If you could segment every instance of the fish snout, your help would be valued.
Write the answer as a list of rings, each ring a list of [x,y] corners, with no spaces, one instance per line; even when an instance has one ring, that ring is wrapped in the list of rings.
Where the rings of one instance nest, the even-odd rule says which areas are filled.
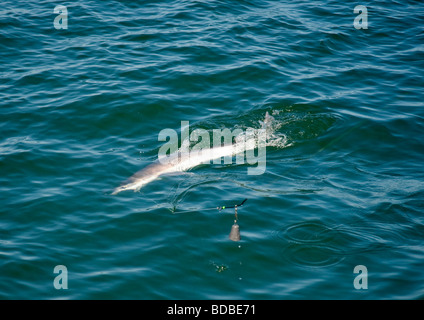
[[[128,189],[126,186],[120,186],[116,188],[115,188],[111,194],[111,195],[115,195],[119,193]]]

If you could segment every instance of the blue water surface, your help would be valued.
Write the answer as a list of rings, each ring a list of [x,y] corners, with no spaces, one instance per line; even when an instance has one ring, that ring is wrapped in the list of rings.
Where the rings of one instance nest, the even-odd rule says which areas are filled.
[[[145,1],[94,0],[65,2],[4,0],[0,12],[0,299],[422,299],[424,295],[424,93],[424,7],[422,1],[291,1],[283,0],[199,1],[179,0]],[[190,121],[190,129],[258,128],[267,111],[279,125],[277,134],[287,139],[285,144],[266,147],[266,173],[259,175],[247,175],[248,164],[202,165],[192,169],[188,175],[166,176],[135,192],[126,191],[112,197],[111,191],[135,172],[156,160],[163,142],[158,140],[158,133],[167,127],[180,133],[182,121]],[[213,208],[237,204],[247,197],[246,203],[237,211],[242,240],[236,243],[227,238],[234,220],[234,209],[217,210]],[[59,265],[67,267],[67,289],[56,289],[54,268]],[[359,265],[367,268],[366,290],[363,278],[359,280],[353,269]],[[358,5],[366,5],[367,21],[360,17],[353,9]],[[67,12],[54,13],[56,5],[66,6]],[[67,13],[67,29],[63,29],[65,21],[57,16]]]

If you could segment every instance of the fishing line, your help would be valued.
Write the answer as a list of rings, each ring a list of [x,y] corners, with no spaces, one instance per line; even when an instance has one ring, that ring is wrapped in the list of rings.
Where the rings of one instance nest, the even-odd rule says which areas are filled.
[[[239,204],[228,206],[220,206],[212,208],[199,209],[195,210],[189,210],[176,212],[179,213],[187,213],[192,212],[205,211],[218,210],[218,212],[221,212],[222,210],[235,208],[234,219],[234,223],[232,226],[229,236],[230,240],[235,241],[240,241],[241,239],[240,232],[240,228],[237,222],[238,222],[238,211],[237,211],[239,207],[243,206],[247,199],[245,199]]]
[[[180,211],[176,212],[177,211],[173,210],[173,213],[186,213],[202,211],[216,210],[220,211],[219,212],[223,210],[232,208],[241,207],[247,200],[248,199],[244,199],[240,204],[231,206],[221,206],[210,208],[201,208],[197,209]]]

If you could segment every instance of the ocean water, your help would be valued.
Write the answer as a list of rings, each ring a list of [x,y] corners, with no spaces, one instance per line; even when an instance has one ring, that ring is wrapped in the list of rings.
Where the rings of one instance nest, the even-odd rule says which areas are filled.
[[[424,24],[424,4],[420,1],[289,1],[285,0],[199,1],[180,0],[148,1],[4,1],[0,11],[0,299],[424,299]],[[190,129],[258,128],[267,111],[278,124],[277,135],[287,138],[286,143],[267,147],[265,174],[247,175],[248,164],[214,164],[195,167],[188,175],[166,176],[145,186],[138,192],[126,191],[113,196],[109,193],[129,176],[155,160],[164,142],[158,140],[159,131],[168,128],[181,132],[181,121],[190,121]],[[246,203],[237,211],[242,241],[232,242],[228,237],[234,218],[234,209],[216,210],[217,206],[232,206],[247,198]],[[355,6],[365,4],[368,16],[356,22]],[[53,9],[59,4],[67,7],[67,21],[60,19]],[[55,266],[66,266],[66,271],[54,273]],[[356,266],[363,266],[360,273],[353,273]]]

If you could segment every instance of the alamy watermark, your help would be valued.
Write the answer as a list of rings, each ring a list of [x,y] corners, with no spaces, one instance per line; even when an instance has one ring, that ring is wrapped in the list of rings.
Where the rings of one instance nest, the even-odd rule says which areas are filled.
[[[181,121],[181,146],[179,149],[179,139],[177,131],[172,129],[165,129],[161,130],[158,136],[158,141],[167,141],[159,150],[158,155],[159,161],[163,164],[174,163],[181,166],[199,164],[232,164],[234,156],[237,164],[243,164],[256,165],[256,167],[247,167],[248,175],[259,175],[264,173],[266,169],[266,146],[267,134],[266,129],[257,129],[249,128],[244,131],[238,128],[231,131],[229,128],[212,130],[212,140],[209,132],[204,129],[196,129],[190,133],[190,128],[189,121]]]
[[[354,13],[356,14],[361,13],[356,17],[355,18],[353,24],[355,28],[355,29],[359,30],[360,29],[368,29],[368,11],[366,6],[362,5],[357,5],[354,9]]]
[[[59,30],[60,29],[68,29],[68,11],[66,6],[61,5],[57,5],[54,9],[54,13],[59,15],[55,17],[53,24],[55,29]]]
[[[54,9],[54,14],[58,14],[55,18],[53,24],[55,29],[59,30],[60,29],[68,29],[68,11],[66,6],[62,5],[57,5]],[[354,20],[353,24],[356,29],[368,29],[368,10],[366,6],[362,5],[357,5],[354,9],[354,14],[359,14]]]
[[[366,266],[362,265],[356,265],[353,271],[354,274],[358,274],[359,273],[360,274],[356,276],[353,282],[354,288],[358,290],[363,289],[368,289],[368,271]]]
[[[62,265],[56,265],[53,271],[54,274],[58,274],[54,279],[53,284],[54,288],[58,290],[63,289],[68,289],[68,271],[66,266]]]

